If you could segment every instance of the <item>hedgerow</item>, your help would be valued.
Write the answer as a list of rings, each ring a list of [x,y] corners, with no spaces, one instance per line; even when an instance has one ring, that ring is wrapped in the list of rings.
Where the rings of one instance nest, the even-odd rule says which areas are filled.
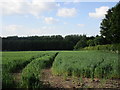
[[[109,51],[117,53],[120,51],[120,44],[109,44],[107,45],[102,45],[92,46],[86,47],[80,50],[98,50]]]

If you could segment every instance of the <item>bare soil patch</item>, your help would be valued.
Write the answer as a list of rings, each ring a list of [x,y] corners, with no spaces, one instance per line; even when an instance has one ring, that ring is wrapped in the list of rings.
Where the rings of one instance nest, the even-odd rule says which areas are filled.
[[[49,87],[52,88],[113,88],[120,89],[120,79],[109,79],[107,80],[95,78],[94,81],[89,78],[82,78],[82,79],[75,77],[66,77],[53,75],[51,69],[43,69],[42,72],[42,76],[40,77],[40,81],[42,81],[44,85]]]
[[[21,80],[21,77],[22,71],[17,72],[19,71],[12,73],[12,75],[14,79],[14,83],[18,86]]]

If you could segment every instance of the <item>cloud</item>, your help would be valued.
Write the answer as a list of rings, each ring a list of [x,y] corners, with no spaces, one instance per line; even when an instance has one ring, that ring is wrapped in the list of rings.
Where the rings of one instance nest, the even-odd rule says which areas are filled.
[[[12,13],[17,14],[23,13],[22,9],[22,5],[24,2],[23,3],[19,2],[18,2],[15,0],[8,0],[10,1],[6,0],[9,2],[2,2],[0,3],[0,7],[2,11],[2,14],[5,15],[11,15]],[[24,0],[20,0],[22,1]]]
[[[7,25],[2,28],[4,30],[8,31],[13,32],[17,30],[19,30],[24,26],[20,25],[16,25],[12,24],[14,25]]]
[[[74,3],[82,2],[82,0],[73,0],[73,4]]]
[[[82,27],[86,26],[83,24],[77,24],[77,26]]]
[[[42,13],[50,11],[57,8],[58,7],[60,6],[56,3],[54,2],[41,2],[44,0],[32,0],[31,2],[27,0],[6,0],[6,2],[2,2],[0,3],[0,7],[2,11],[2,15],[8,15],[19,14],[23,14],[21,15],[26,14],[30,14],[34,16],[39,17]]]
[[[33,28],[21,25],[17,25],[13,24],[11,25],[3,25],[2,28],[2,36],[1,34],[2,38],[4,36],[16,36],[14,35],[22,36],[26,36],[41,35],[47,35],[51,34],[51,35],[55,33],[56,31],[57,33],[56,28],[55,26],[45,26]]]
[[[52,10],[56,8],[56,7],[59,5],[53,2],[38,2],[38,0],[36,1],[37,0],[33,0],[31,4],[30,5],[30,13],[35,16],[38,16],[44,12],[47,11],[47,12]]]
[[[22,30],[24,30],[24,27],[22,25],[18,25],[12,24],[10,25],[3,25],[2,28],[2,35],[0,36],[4,36],[15,35],[19,34],[21,32],[26,32]]]
[[[60,8],[62,9],[58,9],[57,16],[64,17],[72,17],[76,15],[77,14],[77,10],[74,8]]]
[[[90,17],[97,18],[103,18],[105,15],[105,13],[106,15],[109,8],[108,6],[103,6],[99,8],[97,8],[96,7],[95,12],[90,12],[89,15]]]
[[[64,25],[69,24],[67,22],[63,22]]]
[[[59,20],[52,17],[45,17],[44,20],[45,23],[50,24],[54,24],[58,22],[59,22]]]

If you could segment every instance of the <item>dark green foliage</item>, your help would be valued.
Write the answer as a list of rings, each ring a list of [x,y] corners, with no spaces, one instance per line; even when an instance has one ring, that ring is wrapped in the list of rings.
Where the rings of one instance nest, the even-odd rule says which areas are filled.
[[[87,43],[88,46],[95,46],[94,40],[88,40]]]
[[[120,43],[120,2],[118,2],[118,4],[114,7],[108,10],[108,12],[103,20],[101,24],[101,28],[100,26],[101,30],[102,31],[100,31],[102,36],[104,36],[109,42],[114,43]]]
[[[12,88],[16,87],[16,83],[15,85],[14,80],[11,74],[5,71],[2,71],[2,88]]]
[[[101,36],[99,36],[97,35],[94,40],[94,44],[97,45],[101,45],[106,44],[105,41],[105,39]]]
[[[83,36],[77,43],[74,48],[74,50],[78,50],[88,46],[93,46],[100,45],[104,45],[110,43],[106,40],[107,39],[102,36],[96,35],[96,37],[89,37]]]
[[[80,39],[83,36],[81,35],[69,35],[64,37],[64,38],[60,35],[55,35],[57,36],[53,35],[55,36],[38,36],[24,37],[20,37],[14,36],[12,37],[2,38],[2,47],[3,45],[2,50],[5,51],[20,51],[18,50],[23,51],[35,51],[50,50],[73,50],[73,49],[75,45]]]
[[[2,46],[3,44],[2,50],[5,51],[3,50],[12,51],[16,51],[20,50],[21,51],[26,51],[24,50],[29,51],[27,50],[31,51],[36,50],[36,51],[41,50],[39,51],[44,50],[68,50],[79,49],[84,47],[89,46],[99,45],[108,44],[108,41],[104,38],[102,36],[98,36],[98,34],[96,37],[90,36],[92,37],[88,37],[85,35],[68,35],[63,38],[62,36],[58,35],[54,36],[40,36],[24,37],[12,37],[2,38],[3,41]]]
[[[81,48],[83,48],[87,46],[87,40],[86,35],[83,35],[83,36],[77,43],[74,47],[75,50]]]

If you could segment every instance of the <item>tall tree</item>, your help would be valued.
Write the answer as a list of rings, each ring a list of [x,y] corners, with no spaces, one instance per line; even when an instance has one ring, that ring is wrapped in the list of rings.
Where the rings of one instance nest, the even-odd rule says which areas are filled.
[[[75,50],[83,48],[87,46],[87,39],[86,35],[83,35],[74,47]]]
[[[116,6],[108,10],[107,14],[106,14],[104,19],[102,20],[101,27],[100,25],[101,31],[100,32],[102,36],[106,38],[110,43],[120,43],[120,1]]]

